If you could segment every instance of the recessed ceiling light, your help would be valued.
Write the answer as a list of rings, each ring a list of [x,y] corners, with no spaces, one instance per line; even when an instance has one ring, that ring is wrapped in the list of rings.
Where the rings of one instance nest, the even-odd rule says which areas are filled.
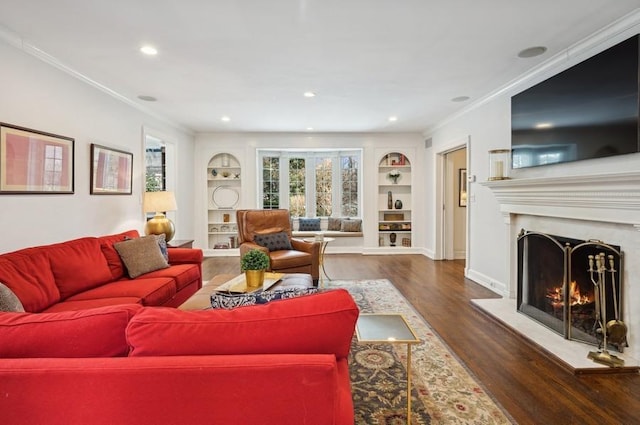
[[[462,102],[467,101],[471,98],[468,96],[459,96],[451,99],[452,102]]]
[[[303,94],[305,96],[303,97],[312,98],[316,96],[316,94],[314,92],[308,91]]]
[[[229,122],[231,120],[230,117],[226,116],[222,116],[221,119],[221,121],[225,122]]]
[[[157,55],[158,52],[156,48],[150,45],[145,45],[140,48],[140,51],[146,55],[152,56]]]
[[[390,116],[388,119],[388,121],[392,122],[396,122],[398,119],[398,117],[396,116]]]
[[[157,101],[157,98],[153,97],[154,96],[144,95],[139,95],[138,98],[144,101],[153,102]]]
[[[521,58],[528,58],[535,57],[541,55],[547,51],[547,48],[543,46],[537,46],[533,47],[527,48],[519,52],[517,56]]]
[[[312,131],[315,129],[312,127],[307,127],[306,130],[308,131]]]
[[[538,123],[533,126],[537,129],[544,129],[551,128],[553,127],[553,123],[549,122],[540,122],[542,123]]]

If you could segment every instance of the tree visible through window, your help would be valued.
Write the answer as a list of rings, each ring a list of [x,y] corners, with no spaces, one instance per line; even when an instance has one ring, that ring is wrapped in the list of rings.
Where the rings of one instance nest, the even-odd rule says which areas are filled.
[[[280,170],[278,157],[270,157],[264,156],[262,162],[262,203],[264,209],[276,209],[280,208],[279,184],[280,180],[279,173]]]

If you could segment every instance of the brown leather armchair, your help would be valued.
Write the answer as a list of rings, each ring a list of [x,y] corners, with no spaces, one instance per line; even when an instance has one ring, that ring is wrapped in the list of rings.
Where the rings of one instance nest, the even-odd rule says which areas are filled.
[[[289,211],[285,209],[278,209],[274,210],[237,210],[236,214],[239,238],[238,242],[241,256],[252,249],[259,249],[267,253],[270,258],[270,271],[285,273],[305,273],[310,274],[316,286],[319,276],[320,244],[316,242],[310,243],[292,237]],[[286,234],[292,249],[280,249],[270,251],[267,247],[259,245],[255,240],[257,235],[258,238],[284,232]]]

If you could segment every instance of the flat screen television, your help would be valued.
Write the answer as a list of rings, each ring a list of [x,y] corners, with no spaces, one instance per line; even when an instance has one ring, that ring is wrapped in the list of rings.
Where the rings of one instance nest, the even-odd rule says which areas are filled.
[[[534,86],[512,97],[511,101],[512,127],[512,168],[523,168],[640,152],[639,113],[639,34],[628,39]]]

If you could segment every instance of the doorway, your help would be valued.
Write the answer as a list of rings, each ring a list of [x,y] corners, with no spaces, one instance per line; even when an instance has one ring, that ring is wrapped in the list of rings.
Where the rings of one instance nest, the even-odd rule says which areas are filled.
[[[469,200],[467,194],[467,164],[468,138],[454,142],[449,148],[439,152],[437,161],[438,167],[437,177],[439,190],[436,199],[437,211],[436,216],[439,229],[436,247],[436,259],[449,260],[467,260],[468,216]]]

